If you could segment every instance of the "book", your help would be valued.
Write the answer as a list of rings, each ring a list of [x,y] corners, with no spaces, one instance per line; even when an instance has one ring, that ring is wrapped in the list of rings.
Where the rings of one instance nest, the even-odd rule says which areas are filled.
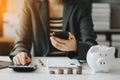
[[[94,3],[93,2],[92,7],[97,9],[100,8],[110,8],[110,4],[108,3]]]

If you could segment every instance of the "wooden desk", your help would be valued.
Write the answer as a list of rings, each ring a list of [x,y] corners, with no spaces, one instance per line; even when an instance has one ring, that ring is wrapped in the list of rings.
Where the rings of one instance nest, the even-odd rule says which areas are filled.
[[[106,36],[106,41],[109,41],[109,46],[112,46],[112,35],[120,34],[120,29],[112,29],[110,30],[96,30],[95,33],[98,34],[102,34]]]
[[[28,73],[27,72],[25,73],[14,72],[12,69],[7,68],[5,69],[1,69],[0,72],[0,80],[120,80],[120,70],[116,69],[118,70],[112,70],[108,73],[92,73],[91,69],[90,69],[86,63],[84,64],[82,64],[83,72],[83,74],[81,75],[75,75],[77,74],[69,75],[66,74],[62,75],[57,74],[57,71],[56,74],[49,74],[47,69],[45,68],[47,67],[43,67],[39,64],[38,59],[39,58],[45,63],[47,58],[48,58],[50,57],[45,58],[47,57],[36,57],[34,58],[33,59],[33,63],[38,65],[38,69],[36,71]],[[9,58],[8,57],[0,56],[0,60],[10,61],[9,60]],[[65,60],[67,58],[65,57],[52,57],[55,58],[60,58]]]

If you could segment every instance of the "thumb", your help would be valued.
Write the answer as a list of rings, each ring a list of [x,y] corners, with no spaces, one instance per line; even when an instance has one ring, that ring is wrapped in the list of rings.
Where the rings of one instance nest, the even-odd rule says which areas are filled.
[[[26,61],[25,59],[26,63],[26,64],[31,62],[31,61],[30,57],[26,56]]]
[[[69,32],[69,39],[75,39],[75,38],[73,34]]]
[[[24,55],[22,59],[23,59],[23,65],[27,64],[31,62],[31,59],[26,55]]]

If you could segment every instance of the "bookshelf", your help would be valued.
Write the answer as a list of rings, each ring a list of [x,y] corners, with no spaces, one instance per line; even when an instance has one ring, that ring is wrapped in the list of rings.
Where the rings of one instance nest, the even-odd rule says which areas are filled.
[[[105,35],[106,39],[106,41],[109,41],[109,46],[113,46],[112,43],[114,39],[113,40],[112,35],[120,35],[120,0],[91,0],[92,3],[109,3],[110,5],[110,12],[111,10],[110,17],[110,30],[99,30],[94,32],[98,35],[100,35],[98,34],[102,35],[100,34]]]
[[[93,4],[94,3],[110,3],[111,11],[111,18],[110,21],[111,19],[110,24],[110,28],[113,29],[120,29],[120,0],[91,0]]]
[[[110,30],[110,18],[111,14],[110,5],[109,3],[93,3],[92,6],[92,17],[94,25],[94,30]]]

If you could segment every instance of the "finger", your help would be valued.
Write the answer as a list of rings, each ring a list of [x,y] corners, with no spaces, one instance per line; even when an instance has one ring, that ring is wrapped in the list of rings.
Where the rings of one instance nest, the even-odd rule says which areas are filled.
[[[16,56],[14,57],[15,65],[20,65],[20,61],[18,56]]]
[[[52,38],[54,37],[49,38],[51,39],[51,42],[54,47],[60,50],[65,51],[66,47],[65,48],[66,44],[61,43],[57,41],[54,39]]]
[[[56,44],[58,45],[55,45],[56,48],[62,51],[66,51],[66,47],[62,45]]]
[[[56,48],[63,51],[66,47],[66,45],[58,42],[54,42],[56,43],[53,42],[55,49]]]
[[[23,62],[24,64],[23,65],[27,64],[31,62],[31,58],[27,55],[28,54],[24,52],[23,55],[24,56],[23,59],[24,59]]]
[[[56,41],[54,37],[51,37],[51,43],[54,45],[58,43],[58,41]]]
[[[22,57],[21,62],[22,60],[22,65],[25,65],[26,63],[25,57],[26,57],[24,53],[21,53]]]
[[[31,60],[28,56],[27,53],[23,52],[22,55],[22,65],[28,64]]]
[[[73,34],[69,32],[69,39],[75,39],[75,38]]]
[[[51,36],[50,39],[51,43],[53,40],[53,36]]]
[[[17,64],[17,62],[14,56],[13,58],[13,62],[16,66]]]
[[[68,40],[63,39],[55,37],[52,38],[57,42],[64,44],[66,44]]]
[[[18,55],[16,60],[18,65],[19,65],[23,64],[20,62],[20,57]]]
[[[22,57],[20,53],[18,56],[17,54],[17,56],[19,60],[19,64],[22,64]]]
[[[53,37],[50,37],[51,42],[54,47],[54,42]]]
[[[31,61],[31,60],[27,55],[26,59],[26,63],[30,63]]]

